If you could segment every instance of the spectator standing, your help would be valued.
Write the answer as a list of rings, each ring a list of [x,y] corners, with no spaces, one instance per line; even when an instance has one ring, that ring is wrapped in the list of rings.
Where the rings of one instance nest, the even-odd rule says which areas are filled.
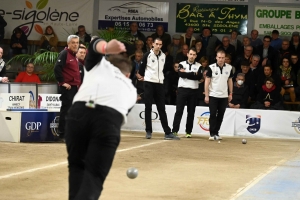
[[[187,46],[186,44],[182,46],[182,51],[177,53],[175,60],[175,62],[179,63],[183,61],[187,60],[187,54],[189,50],[188,44]]]
[[[182,34],[181,35],[180,40],[180,44],[183,45],[185,44],[188,45],[189,48],[193,47],[195,44],[195,40],[197,39],[193,36],[194,30],[194,28],[192,27],[188,27],[186,31],[186,33]]]
[[[282,40],[283,39],[279,38],[279,31],[277,30],[273,30],[272,33],[271,38],[272,36],[272,39],[270,45],[271,46],[277,51],[282,47]]]
[[[136,49],[137,51],[136,44],[137,44],[136,41],[139,41],[139,44],[142,43],[144,44],[146,40],[146,38],[144,34],[138,30],[138,23],[136,22],[132,22],[130,25],[130,31],[129,29],[128,33],[130,37],[129,40],[131,43],[132,44],[127,44],[126,47],[128,56],[133,55]],[[142,45],[142,49],[144,49],[144,46],[143,47]]]
[[[251,43],[250,42],[251,46],[254,46],[252,47],[256,48],[261,45],[263,45],[263,43],[261,39],[259,37],[258,39],[259,32],[257,30],[253,29],[251,32],[251,37],[249,38]]]
[[[66,48],[59,54],[58,59],[54,67],[54,71],[55,77],[58,83],[60,92],[61,94],[60,99],[62,103],[60,110],[60,114],[58,131],[60,140],[64,141],[65,127],[65,118],[68,111],[71,106],[74,97],[77,92],[78,88],[81,84],[81,79],[78,62],[76,56],[78,50],[79,44],[79,37],[76,35],[69,35],[67,41],[68,48]]]
[[[78,59],[79,70],[81,78],[81,83],[82,83],[84,76],[84,70],[85,62],[86,52],[87,52],[86,48],[82,43],[81,45],[80,43],[79,48],[76,54],[76,58]]]
[[[24,32],[20,28],[16,28],[13,32],[13,35],[11,37],[10,48],[9,55],[9,59],[13,57],[15,55],[22,54],[26,54],[27,52],[27,37]]]
[[[87,33],[86,32],[85,26],[83,25],[79,25],[78,27],[78,31],[74,34],[77,35],[79,38],[79,42],[82,44],[90,43],[91,39],[91,36]]]
[[[167,51],[169,56],[172,56],[173,62],[176,62],[176,58],[177,54],[181,52],[182,50],[182,45],[180,45],[180,36],[179,34],[175,34],[174,36],[173,34],[173,40],[171,44],[167,47]]]
[[[244,52],[244,53],[236,58],[232,65],[234,66],[236,70],[241,68],[241,63],[244,61],[248,61],[250,64],[252,61],[253,51],[253,47],[249,45],[250,46],[245,46],[243,50]]]
[[[219,136],[219,132],[228,103],[232,100],[233,86],[232,78],[233,76],[232,70],[232,66],[225,63],[225,52],[221,50],[217,52],[216,58],[217,62],[208,66],[208,72],[206,73],[205,88],[205,102],[209,104],[210,118],[209,117],[210,131],[210,135],[209,140],[211,141],[215,140],[219,140],[223,139]]]
[[[222,42],[217,49],[218,50],[223,50],[225,53],[230,55],[232,60],[236,59],[235,58],[235,48],[234,46],[230,44],[230,40],[228,36],[223,36],[222,41]]]
[[[233,83],[233,90],[232,99],[229,103],[228,106],[231,108],[246,108],[247,102],[248,102],[249,92],[248,86],[244,84],[245,80],[245,75],[242,73],[238,73],[236,77],[236,82]]]
[[[289,40],[285,39],[283,41],[282,39],[282,44],[280,49],[279,50],[279,58],[280,62],[284,57],[286,57],[290,58],[291,54],[291,49],[290,51],[289,44],[290,46]]]
[[[278,53],[271,45],[270,47],[271,37],[269,36],[264,36],[263,43],[263,45],[258,46],[257,49],[257,53],[261,58],[260,64],[263,66],[267,65],[271,66],[274,71],[276,71],[278,68]]]
[[[151,35],[152,38],[160,38],[162,41],[162,45],[163,45],[161,49],[163,53],[167,52],[167,48],[170,43],[171,45],[171,36],[167,33],[164,31],[164,27],[162,25],[158,25],[156,28],[156,32]]]
[[[132,62],[132,69],[131,73],[130,78],[131,79],[133,84],[136,88],[137,90],[138,98],[137,103],[144,103],[144,92],[143,81],[139,81],[137,80],[141,78],[138,73],[140,67],[142,63],[142,59],[144,54],[143,53],[141,50],[136,50],[135,54],[134,59]]]
[[[195,62],[196,56],[197,56],[196,51],[193,47],[189,51],[187,55],[188,59],[179,63],[179,72],[178,92],[176,106],[176,111],[173,122],[173,127],[172,131],[174,135],[178,135],[179,127],[180,129],[180,124],[185,106],[187,104],[187,111],[186,130],[185,130],[187,138],[191,138],[192,129],[193,129],[195,109],[197,105],[197,101],[198,83],[201,78],[202,78],[202,74],[200,68],[201,65],[197,62]]]
[[[241,52],[242,45],[241,41],[237,39],[237,38],[239,34],[240,33],[236,30],[233,30],[231,33],[230,40],[230,44],[234,46],[235,48],[235,54],[239,54],[237,53]],[[250,44],[251,43],[247,44],[250,45]]]
[[[5,83],[9,82],[8,78],[6,76],[6,67],[5,62],[2,57],[3,55],[3,50],[0,46],[0,82]]]
[[[174,136],[168,124],[167,116],[165,108],[165,95],[163,81],[164,83],[164,73],[163,73],[166,57],[164,53],[161,50],[163,43],[160,38],[155,38],[153,45],[153,49],[146,53],[143,57],[142,64],[139,69],[140,81],[144,81],[144,92],[145,110],[146,138],[151,140],[152,134],[152,121],[151,117],[152,109],[152,99],[154,99],[160,118],[161,123],[165,134],[165,139],[169,140],[178,139],[178,137]]]
[[[45,32],[43,36],[42,36],[40,40],[40,44],[39,44],[41,49],[46,49],[46,50],[55,52],[57,51],[58,39],[58,38],[53,29],[51,26],[47,26],[45,30]]]
[[[66,130],[66,142],[68,157],[69,179],[69,199],[88,200],[98,200],[103,189],[103,185],[112,165],[116,150],[120,142],[120,133],[121,125],[126,123],[129,110],[134,106],[136,99],[136,92],[129,78],[131,70],[130,60],[122,55],[110,55],[107,62],[104,56],[106,54],[117,54],[126,51],[124,44],[116,40],[112,40],[107,43],[103,40],[98,38],[92,40],[89,46],[85,67],[87,71],[85,75],[84,80],[78,92],[74,98],[73,104],[70,109],[67,117]]]
[[[37,74],[34,73],[34,67],[33,63],[28,63],[26,66],[26,68],[24,72],[20,72],[17,77],[16,76],[15,82],[30,83],[41,83],[41,82]]]
[[[0,42],[4,39],[5,29],[5,28],[7,24],[7,23],[3,17],[4,16],[0,15]]]
[[[153,46],[152,47],[153,43],[153,39],[152,36],[147,36],[146,41],[146,45],[145,46],[146,52],[147,52],[151,50]]]
[[[202,42],[200,39],[197,39],[195,42],[195,47],[197,55],[196,59],[195,59],[198,63],[200,59],[204,56],[206,56],[206,53],[203,47]]]
[[[293,32],[292,35],[290,42],[290,48],[289,46],[291,53],[295,53],[298,54],[299,57],[300,51],[300,39],[299,32]]]

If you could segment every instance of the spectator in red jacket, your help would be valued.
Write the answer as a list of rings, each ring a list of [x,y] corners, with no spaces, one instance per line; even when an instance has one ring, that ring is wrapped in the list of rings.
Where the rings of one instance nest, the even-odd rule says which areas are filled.
[[[30,83],[41,83],[41,82],[37,74],[34,73],[34,67],[33,63],[28,63],[26,66],[26,70],[24,72],[20,72],[17,77],[16,76],[15,82]]]

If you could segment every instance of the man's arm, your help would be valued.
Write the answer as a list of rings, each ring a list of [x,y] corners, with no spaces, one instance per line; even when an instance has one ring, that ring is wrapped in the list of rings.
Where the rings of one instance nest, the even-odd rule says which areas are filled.
[[[232,78],[229,78],[228,80],[229,94],[232,95],[233,91],[233,83]]]
[[[54,72],[55,78],[58,82],[59,84],[60,85],[64,84],[64,78],[62,72],[64,65],[65,67],[67,56],[67,50],[63,50],[59,55],[59,56],[56,63],[54,67]]]
[[[147,65],[147,61],[148,55],[151,53],[149,52],[148,52],[144,54],[141,65],[140,64],[139,73],[138,71],[139,75],[144,76],[145,74],[145,70]]]
[[[186,78],[192,80],[200,80],[202,77],[202,75],[200,67],[199,68],[197,72],[183,72],[179,70],[178,72],[179,76],[179,77],[184,78]],[[179,65],[179,69],[182,69],[183,67],[180,63]]]

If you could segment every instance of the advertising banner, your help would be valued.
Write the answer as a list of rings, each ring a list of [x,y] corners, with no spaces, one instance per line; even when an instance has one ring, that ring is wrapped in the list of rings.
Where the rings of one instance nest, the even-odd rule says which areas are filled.
[[[37,101],[36,96],[37,98],[37,84],[35,83],[10,83],[9,85],[11,94],[12,93],[28,93],[30,94],[29,107],[30,108],[36,108]]]
[[[111,1],[101,0],[99,3],[99,12],[98,29],[106,29],[109,27],[113,27],[119,30],[129,30],[129,26],[131,22],[138,22],[138,31],[149,32],[155,32],[157,25],[162,25],[167,33],[168,29],[169,2],[159,2],[137,1]]]
[[[94,30],[92,29],[93,15],[93,10],[94,0],[86,0],[76,1],[76,3],[72,0],[33,0],[19,1],[21,0],[1,0],[0,15],[2,15],[7,23],[5,30],[5,39],[10,39],[14,29],[19,26],[26,34],[29,40],[39,40],[44,32],[47,26],[52,26],[60,41],[66,41],[68,36],[68,35],[76,33],[78,25],[85,25],[87,32],[90,33]]]
[[[58,116],[57,118],[58,113],[54,112],[22,112],[21,119],[21,127],[20,142],[31,142],[50,141],[54,141],[57,132],[58,122]]]
[[[187,27],[194,27],[194,30],[197,34],[201,31],[203,27],[210,27],[213,34],[229,34],[233,30],[239,31],[242,35],[247,34],[248,14],[248,5],[241,5],[219,4],[203,4],[181,3],[177,3],[176,20],[176,32],[186,32]]]
[[[28,93],[0,93],[0,110],[5,111],[8,109],[29,109],[30,101],[30,94]]]
[[[260,6],[256,6],[255,8],[254,21],[254,29],[258,30],[260,35],[271,35],[271,32],[275,29],[279,31],[279,35],[282,36],[291,36],[294,31],[300,31],[300,26],[299,22],[300,16],[300,12],[299,8],[295,7],[294,8],[290,7],[272,7]]]
[[[278,3],[293,4],[299,4],[300,2],[299,0],[259,0],[260,3]]]

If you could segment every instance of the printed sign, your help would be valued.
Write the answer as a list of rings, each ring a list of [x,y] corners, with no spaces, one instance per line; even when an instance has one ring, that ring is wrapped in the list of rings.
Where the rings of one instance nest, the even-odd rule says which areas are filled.
[[[17,27],[19,27],[24,31],[27,36],[29,40],[39,40],[44,32],[46,27],[50,25],[54,30],[58,37],[59,41],[66,41],[69,34],[74,34],[77,29],[78,25],[85,25],[87,32],[91,33],[92,31],[93,8],[94,0],[82,0],[75,3],[73,0],[50,0],[52,1],[44,0],[28,0],[24,1],[16,0],[1,0],[1,4],[0,13],[8,24],[5,28],[5,38],[10,39],[14,29]]]
[[[106,29],[110,27],[114,27],[115,29],[124,30],[129,30],[130,22],[138,22],[138,31],[149,32],[155,32],[157,25],[162,25],[167,33],[168,29],[169,2],[158,2],[136,1],[105,1],[101,0],[99,4],[99,12],[98,29]]]
[[[212,4],[201,4],[181,3],[177,3],[176,20],[176,32],[186,32],[187,27],[194,27],[194,32],[199,33],[203,27],[210,27],[213,34],[225,34],[231,33],[232,30],[238,30],[242,35],[247,34],[248,12],[248,5],[228,5]]]
[[[265,35],[271,35],[271,32],[275,29],[279,31],[280,36],[291,36],[294,31],[300,31],[299,18],[300,20],[300,12],[299,8],[279,7],[270,7],[256,6],[255,9],[254,29],[258,30],[260,34]]]
[[[30,99],[30,94],[28,93],[0,93],[0,110],[4,110],[5,111],[8,109],[29,109]]]
[[[38,108],[43,109],[48,109],[48,111],[55,111],[59,112],[60,111],[61,103],[60,98],[61,94],[39,94],[38,97]]]
[[[264,3],[284,3],[287,4],[285,3],[295,4],[299,4],[300,2],[299,0],[259,0],[259,2]]]

